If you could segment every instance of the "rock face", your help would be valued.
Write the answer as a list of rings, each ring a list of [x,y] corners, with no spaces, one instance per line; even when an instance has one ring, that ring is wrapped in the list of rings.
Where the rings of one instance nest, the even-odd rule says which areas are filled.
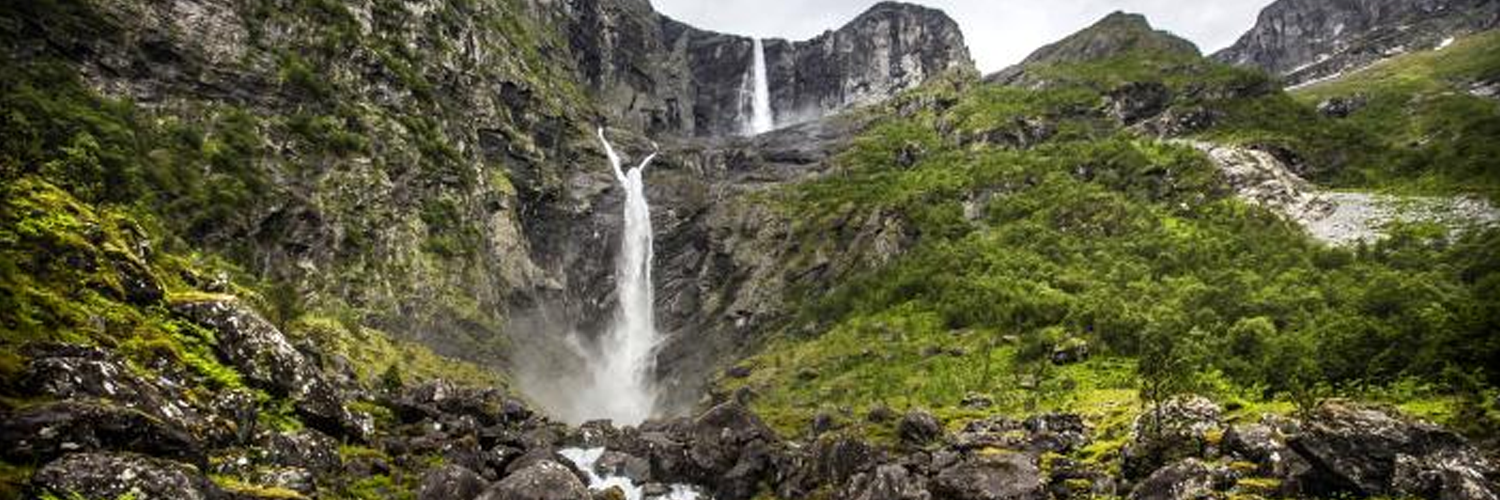
[[[656,13],[645,0],[588,0],[571,3],[564,16],[573,53],[579,56],[579,69],[611,118],[650,135],[719,136],[743,134],[751,109],[753,39],[701,30]],[[948,70],[974,69],[958,25],[940,11],[909,4],[884,1],[842,27],[806,41],[767,40],[763,43],[777,124],[797,123],[835,112],[850,106],[878,101]]]
[[[1449,38],[1500,26],[1500,5],[1490,0],[1279,0],[1261,11],[1256,25],[1233,45],[1213,55],[1216,60],[1236,65],[1259,68],[1284,77],[1287,84],[1294,85],[1347,72],[1399,53],[1436,47]]]
[[[38,470],[32,479],[33,486],[39,493],[59,498],[71,498],[74,494],[84,498],[132,498],[140,500],[210,500],[221,497],[222,493],[209,480],[193,467],[173,462],[125,453],[103,453],[70,455]]]

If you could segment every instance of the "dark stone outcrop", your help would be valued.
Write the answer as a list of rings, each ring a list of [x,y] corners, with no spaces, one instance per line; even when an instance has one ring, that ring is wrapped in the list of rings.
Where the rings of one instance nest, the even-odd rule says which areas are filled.
[[[914,410],[906,414],[898,424],[898,434],[903,442],[913,445],[920,446],[930,443],[942,437],[943,429],[941,425],[934,416],[924,411]]]
[[[1214,453],[1212,440],[1208,436],[1221,430],[1219,419],[1222,410],[1213,402],[1200,396],[1181,396],[1170,399],[1157,407],[1149,408],[1135,420],[1130,441],[1122,451],[1122,471],[1127,479],[1137,479],[1145,477],[1162,466],[1190,457],[1206,457]]]
[[[115,406],[105,402],[59,401],[30,407],[0,416],[0,451],[7,460],[23,463],[36,463],[48,461],[68,453],[83,451],[130,451],[200,464],[207,463],[202,443],[173,421],[164,421],[137,410]]]
[[[224,494],[194,467],[176,462],[127,453],[83,453],[70,455],[48,464],[37,471],[32,479],[32,487],[37,496],[48,495],[57,498],[71,498],[75,495],[92,499],[133,498],[137,500],[215,500]]]
[[[935,497],[959,500],[1039,500],[1047,497],[1042,485],[1041,473],[1033,457],[1019,453],[1000,452],[989,454],[979,454],[963,459],[937,473],[934,479],[933,490]]]
[[[1287,443],[1312,466],[1296,479],[1303,493],[1322,496],[1344,494],[1371,496],[1393,496],[1408,495],[1450,498],[1494,498],[1496,491],[1491,479],[1498,472],[1487,459],[1458,435],[1427,423],[1404,421],[1377,409],[1340,402],[1322,404],[1312,417],[1303,422],[1300,432]]]
[[[1226,468],[1206,463],[1196,459],[1190,458],[1157,470],[1135,487],[1130,493],[1129,500],[1190,500],[1226,497],[1221,493],[1233,485],[1233,476]]]
[[[1262,10],[1255,26],[1231,46],[1213,55],[1214,59],[1236,65],[1258,68],[1283,77],[1287,83],[1293,85],[1353,70],[1401,52],[1436,47],[1446,39],[1500,26],[1500,3],[1489,0],[1279,0]]]

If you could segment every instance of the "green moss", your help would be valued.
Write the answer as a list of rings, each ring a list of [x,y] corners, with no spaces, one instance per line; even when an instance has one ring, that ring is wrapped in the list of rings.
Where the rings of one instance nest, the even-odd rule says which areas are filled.
[[[262,499],[274,499],[297,500],[308,498],[299,493],[285,488],[250,484],[232,476],[217,474],[210,474],[210,478],[215,484],[229,493]]]

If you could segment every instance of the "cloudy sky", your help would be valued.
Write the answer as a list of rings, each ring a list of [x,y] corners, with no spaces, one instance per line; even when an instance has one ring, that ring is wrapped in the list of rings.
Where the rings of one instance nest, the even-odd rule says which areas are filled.
[[[1036,48],[1079,30],[1111,12],[1121,10],[1145,14],[1158,29],[1166,29],[1195,42],[1207,53],[1223,48],[1252,26],[1258,12],[1269,0],[1006,0],[906,0],[944,10],[960,24],[976,63],[987,74],[1019,61]],[[803,40],[845,24],[878,0],[650,0],[658,10],[672,17],[705,29],[745,35]]]

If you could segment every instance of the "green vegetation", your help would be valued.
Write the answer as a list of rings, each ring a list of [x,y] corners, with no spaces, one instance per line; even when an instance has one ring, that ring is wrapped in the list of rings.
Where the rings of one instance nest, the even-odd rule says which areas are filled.
[[[1500,80],[1500,32],[1487,32],[1459,40],[1442,50],[1418,52],[1396,57],[1338,79],[1295,90],[1292,95],[1299,101],[1313,106],[1333,98],[1352,99],[1358,108],[1343,121],[1371,134],[1390,154],[1384,161],[1362,165],[1341,178],[1344,183],[1377,186],[1411,192],[1477,192],[1500,200],[1500,140],[1500,101],[1470,94],[1474,85]]]
[[[1212,165],[1192,147],[1155,141],[1111,125],[1095,111],[1113,86],[1139,79],[1161,83],[1180,96],[1170,105],[1228,110],[1200,139],[1230,141],[1287,140],[1276,144],[1314,161],[1326,161],[1364,132],[1320,116],[1308,105],[1264,86],[1264,77],[1205,63],[1132,52],[1096,63],[1066,63],[1037,69],[1049,84],[1038,91],[987,86],[961,91],[927,88],[899,99],[886,109],[909,109],[914,102],[955,103],[878,121],[841,157],[835,174],[765,196],[791,221],[803,255],[792,267],[819,265],[819,252],[849,252],[827,243],[853,240],[867,214],[888,214],[912,246],[890,262],[859,257],[831,287],[809,282],[795,293],[800,312],[746,364],[754,368],[749,378],[720,381],[725,390],[748,386],[759,395],[752,405],[783,433],[801,435],[816,412],[859,414],[875,405],[930,408],[953,426],[977,414],[960,403],[972,394],[989,398],[1000,412],[1019,415],[1052,408],[1081,412],[1099,429],[1100,440],[1082,454],[1099,461],[1112,455],[1140,404],[1185,391],[1208,393],[1245,411],[1288,411],[1333,394],[1388,401],[1483,435],[1500,429],[1489,398],[1500,377],[1486,362],[1500,354],[1493,334],[1500,311],[1500,230],[1452,236],[1422,228],[1396,228],[1388,241],[1347,249],[1325,247],[1271,213],[1234,199]],[[961,138],[1009,126],[1020,119],[1055,123],[1058,134],[1032,147],[965,145]],[[1057,349],[1087,345],[1093,357],[1081,363],[1054,367],[1046,358]],[[877,436],[890,430],[875,426],[864,430]]]

